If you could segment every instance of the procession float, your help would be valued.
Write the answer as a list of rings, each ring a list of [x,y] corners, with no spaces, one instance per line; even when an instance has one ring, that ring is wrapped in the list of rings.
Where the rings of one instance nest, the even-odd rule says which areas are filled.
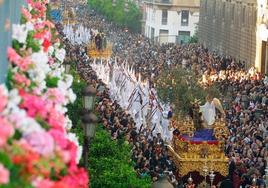
[[[197,100],[193,104],[193,114],[192,118],[188,117],[184,118],[180,117],[173,117],[170,122],[169,128],[173,130],[173,137],[171,145],[168,145],[169,152],[178,168],[178,176],[182,178],[186,182],[189,178],[193,180],[195,184],[206,185],[210,184],[214,185],[219,183],[223,177],[228,175],[228,158],[225,156],[224,149],[225,140],[228,136],[229,132],[224,120],[224,112],[219,100],[215,98],[213,99],[207,98],[207,102],[201,107]],[[218,119],[216,111],[220,111],[220,116]]]
[[[102,58],[106,59],[110,57],[111,57],[112,53],[112,43],[108,42],[106,37],[104,33],[96,31],[93,31],[92,33],[91,40],[88,45],[87,48],[89,50],[87,50],[89,57],[96,58]]]

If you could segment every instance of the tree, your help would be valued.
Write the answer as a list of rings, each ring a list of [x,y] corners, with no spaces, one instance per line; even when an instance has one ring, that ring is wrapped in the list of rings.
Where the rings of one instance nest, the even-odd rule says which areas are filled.
[[[89,7],[104,15],[109,21],[113,21],[114,22],[120,26],[124,26],[128,27],[131,31],[135,32],[139,32],[141,28],[141,22],[142,14],[139,8],[134,2],[125,0],[116,0],[116,2],[113,7],[113,0],[88,0]],[[128,11],[125,11],[125,5],[127,1],[128,7]]]
[[[197,35],[198,31],[198,24],[195,28],[195,32],[193,36],[190,37],[189,43],[198,43],[198,33]]]
[[[131,160],[131,149],[129,145],[123,142],[112,140],[110,135],[103,127],[99,126],[97,129],[96,136],[93,140],[90,147],[90,157],[89,162],[90,166],[89,169],[91,178],[91,187],[94,188],[106,187],[113,188],[124,187],[129,188],[146,188],[150,187],[151,182],[149,177],[141,179],[138,177],[133,167]]]
[[[160,76],[156,79],[157,86],[156,88],[161,101],[165,103],[169,103],[175,106],[174,112],[177,114],[182,114],[184,115],[188,113],[191,107],[191,103],[196,99],[200,99],[203,102],[205,102],[205,97],[210,94],[216,97],[219,95],[219,92],[214,85],[208,88],[204,88],[199,84],[198,80],[198,76],[193,73],[192,71],[184,69],[180,67],[178,67],[170,70],[164,70]]]

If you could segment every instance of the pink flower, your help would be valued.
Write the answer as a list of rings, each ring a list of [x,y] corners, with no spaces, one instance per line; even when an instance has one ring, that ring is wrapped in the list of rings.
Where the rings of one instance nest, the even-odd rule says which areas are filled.
[[[3,184],[7,184],[9,181],[9,176],[10,174],[8,170],[1,164],[0,165],[0,185]]]
[[[59,104],[63,104],[65,101],[65,97],[61,91],[57,88],[49,88],[46,94],[48,99],[53,101],[54,103]]]
[[[70,162],[72,165],[76,166],[77,151],[77,147],[74,143],[69,140],[68,139],[68,144],[66,148],[63,148],[69,152],[70,158],[71,159]]]
[[[5,119],[6,118],[0,117],[0,147],[6,144],[6,142],[8,139],[10,137],[14,134],[14,130],[13,126]]]
[[[40,154],[45,156],[49,156],[49,155],[53,154],[54,148],[54,141],[51,135],[46,132],[34,132],[30,134],[25,136],[25,140],[30,144],[34,151],[35,151]]]
[[[21,107],[27,110],[27,114],[31,117],[34,117],[38,115],[42,117],[44,120],[47,116],[48,112],[46,108],[46,102],[41,96],[37,96],[22,92],[20,92],[20,96],[21,96],[23,100],[23,104],[22,102]]]
[[[62,180],[63,182],[71,187],[83,188],[87,188],[89,180],[88,175],[85,169],[81,168],[76,168],[71,171],[69,171],[69,175],[64,177]]]
[[[16,84],[22,85],[27,87],[30,86],[31,81],[25,76],[21,74],[17,73],[14,75],[14,80],[18,83]]]
[[[40,32],[34,34],[34,38],[41,40],[44,40],[43,44],[42,44],[45,49],[47,48],[47,50],[50,45],[51,47],[50,42],[51,38],[51,34],[49,30],[44,30]]]
[[[32,64],[31,59],[30,57],[24,57],[26,58],[22,58],[17,65],[18,65],[19,68],[23,71],[27,71],[29,67],[30,64]]]
[[[52,181],[48,179],[36,179],[38,180],[34,180],[33,183],[34,187],[39,188],[53,188],[55,183]]]
[[[54,62],[54,58],[50,57],[49,58],[49,63],[51,66]]]
[[[28,20],[31,20],[32,18],[32,16],[30,12],[26,9],[22,7],[21,10],[22,15]]]
[[[0,100],[1,98],[0,103],[0,112],[4,110],[5,106],[7,105],[8,99],[8,98],[5,92],[5,88],[2,86],[0,86]]]
[[[13,48],[9,47],[7,51],[7,55],[10,62],[12,62],[17,65],[18,65],[20,60],[21,60],[21,56],[17,54],[17,53]]]
[[[49,110],[49,114],[50,113],[48,118],[48,122],[51,126],[52,127],[56,129],[63,130],[64,128],[65,120],[65,118],[64,114],[63,114],[59,112],[54,108],[53,108]]]
[[[62,150],[61,152],[60,150],[60,155],[61,157],[64,162],[65,164],[66,162],[66,164],[70,162],[71,159],[68,151]]]
[[[60,131],[61,130],[53,129],[53,128],[49,130],[49,133],[54,139],[57,144],[58,145],[59,145],[61,149],[65,149],[66,148],[68,144],[68,140],[65,137],[64,132]]]
[[[13,48],[9,47],[7,51],[7,54],[9,61],[18,66],[22,71],[26,71],[29,67],[30,64],[32,63],[30,57],[25,57],[23,58],[18,54],[17,53]]]

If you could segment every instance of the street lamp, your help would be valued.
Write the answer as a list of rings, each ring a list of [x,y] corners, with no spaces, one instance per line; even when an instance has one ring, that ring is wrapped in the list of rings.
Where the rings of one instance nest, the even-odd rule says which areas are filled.
[[[82,115],[82,119],[84,134],[83,154],[84,164],[85,167],[88,168],[88,157],[89,149],[90,139],[94,138],[96,130],[96,124],[98,121],[98,119],[95,114],[92,113],[92,111],[94,107],[96,93],[96,89],[93,86],[89,85],[83,89],[82,92],[83,98],[83,102],[84,108],[81,114]]]
[[[125,3],[124,11],[127,13],[129,12],[129,4],[127,0]]]
[[[64,72],[68,74],[70,71],[71,65],[70,58],[67,57],[63,64],[65,70],[66,71]]]
[[[115,7],[116,5],[116,0],[113,0],[112,2],[112,6]]]
[[[90,111],[93,109],[95,100],[96,90],[93,86],[89,85],[90,86],[85,87],[82,92],[83,97],[84,96],[83,98],[84,108]]]
[[[83,153],[84,167],[87,168],[88,168],[88,163],[89,149],[90,139],[94,138],[95,136],[96,129],[96,125],[98,121],[98,119],[96,115],[91,112],[92,113],[87,113],[82,116],[83,128],[84,132],[84,136]]]

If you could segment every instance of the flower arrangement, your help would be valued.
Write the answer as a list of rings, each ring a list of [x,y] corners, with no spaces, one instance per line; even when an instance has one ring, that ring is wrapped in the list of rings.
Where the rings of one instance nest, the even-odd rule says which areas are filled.
[[[0,187],[18,187],[59,188],[78,188],[88,187],[89,178],[85,169],[77,167],[80,159],[82,151],[75,134],[68,132],[72,124],[65,112],[67,111],[66,105],[74,101],[76,97],[71,88],[73,77],[64,73],[64,69],[62,65],[65,56],[65,52],[57,36],[57,32],[53,23],[46,19],[46,13],[48,0],[27,0],[28,6],[21,9],[22,16],[20,24],[13,25],[12,46],[7,51],[7,56],[11,65],[8,74],[7,83],[4,85],[0,85],[0,177]]]

